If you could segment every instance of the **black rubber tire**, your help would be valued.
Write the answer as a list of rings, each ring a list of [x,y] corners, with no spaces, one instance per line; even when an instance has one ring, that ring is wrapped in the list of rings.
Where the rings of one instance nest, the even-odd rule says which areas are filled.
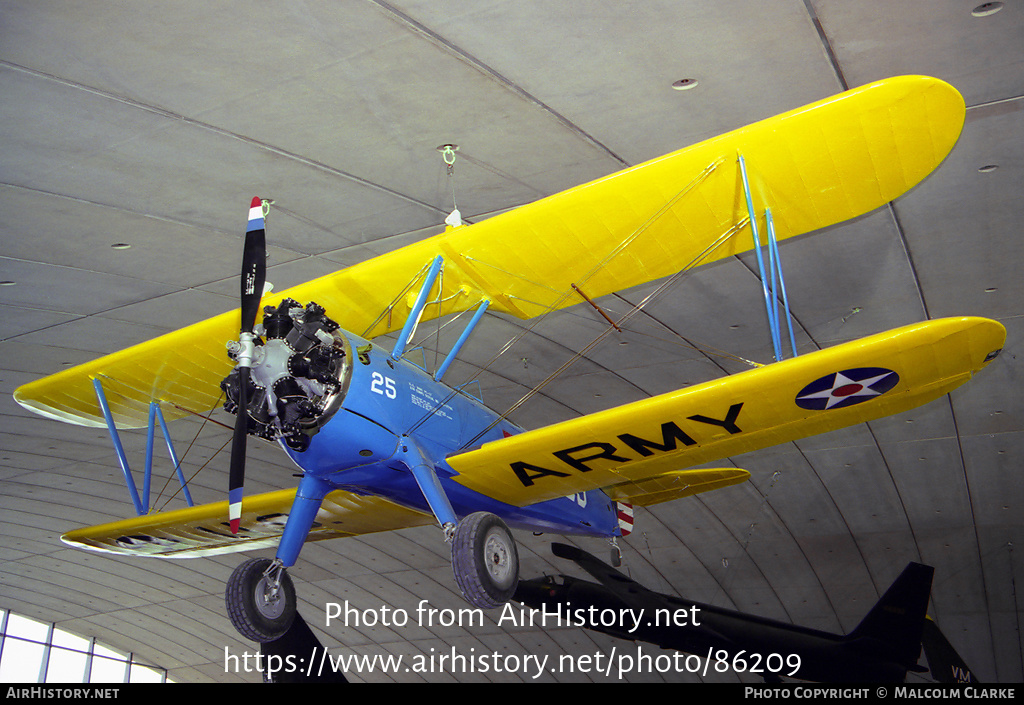
[[[225,593],[225,601],[228,614],[234,626],[243,637],[259,643],[274,641],[286,633],[293,623],[296,611],[296,599],[294,586],[288,573],[282,569],[280,592],[276,601],[268,602],[264,599],[266,584],[263,574],[272,562],[266,558],[255,558],[244,562],[235,569],[227,582]]]
[[[507,525],[496,515],[485,512],[477,512],[466,517],[458,523],[452,542],[452,561],[454,576],[466,600],[475,607],[486,609],[496,608],[509,601],[515,593],[519,575],[519,558],[515,541]]]

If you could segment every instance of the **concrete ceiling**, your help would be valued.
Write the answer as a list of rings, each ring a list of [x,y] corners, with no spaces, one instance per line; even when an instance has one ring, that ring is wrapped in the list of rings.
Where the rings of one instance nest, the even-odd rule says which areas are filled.
[[[241,213],[254,193],[273,197],[269,277],[280,289],[435,233],[455,198],[465,218],[473,221],[734,128],[877,79],[911,72],[943,78],[961,91],[969,107],[963,135],[951,155],[924,183],[886,208],[782,247],[789,293],[803,352],[924,319],[959,314],[992,316],[1009,329],[1005,353],[971,383],[913,413],[727,460],[754,473],[744,485],[638,511],[635,531],[624,543],[625,570],[652,589],[840,633],[853,627],[909,560],[936,567],[930,613],[982,680],[1023,679],[1017,578],[1024,580],[1024,500],[1020,344],[1024,145],[1024,9],[1016,2],[989,16],[972,16],[976,3],[958,0],[744,0],[735,2],[350,0],[342,3],[0,1],[0,253],[0,479],[0,606],[100,640],[168,670],[179,681],[259,680],[256,674],[224,673],[224,651],[254,650],[237,637],[225,614],[221,586],[241,556],[173,562],[109,558],[68,549],[57,538],[68,529],[132,514],[107,433],[48,421],[21,410],[9,393],[31,380],[236,306]],[[743,369],[731,355],[763,362],[772,359],[755,265],[738,259],[690,274],[646,310],[620,338],[611,339],[517,412],[513,419],[530,428]],[[457,649],[511,654],[610,651],[612,640],[572,628],[324,627],[324,604],[346,600],[358,608],[463,607],[438,530],[426,528],[307,546],[293,573],[306,619],[334,653],[428,654]],[[577,308],[535,330],[481,380],[485,401],[501,410],[601,331],[600,320]],[[223,500],[227,465],[224,431],[184,421],[173,428],[189,474],[209,462],[192,483],[196,501]],[[253,454],[246,491],[274,490],[295,481],[281,454],[268,446]],[[572,570],[549,553],[550,537],[520,535],[524,577]],[[490,316],[464,360],[487,358],[523,324]],[[451,180],[437,147],[448,142],[460,145]],[[602,302],[622,313],[645,292],[629,291]],[[355,680],[418,680],[410,673],[348,674]],[[141,461],[144,437],[126,433],[128,453]],[[459,680],[529,679],[512,674],[476,674]],[[592,674],[545,674],[544,679],[601,680]],[[698,79],[692,91],[672,90],[684,78]],[[605,556],[602,540],[578,544]]]

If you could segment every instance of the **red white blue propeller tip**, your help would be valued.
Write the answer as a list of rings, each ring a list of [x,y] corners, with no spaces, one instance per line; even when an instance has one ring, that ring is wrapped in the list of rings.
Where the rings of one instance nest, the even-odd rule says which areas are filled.
[[[258,197],[254,197],[252,200],[248,218],[250,225],[253,225],[255,220],[262,223],[264,217],[262,204],[262,200]]]

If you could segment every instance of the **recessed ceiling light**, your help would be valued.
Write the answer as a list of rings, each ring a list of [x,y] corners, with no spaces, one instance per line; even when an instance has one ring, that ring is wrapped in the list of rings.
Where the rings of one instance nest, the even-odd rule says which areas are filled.
[[[114,249],[121,250],[125,250],[131,248],[131,245],[127,243],[115,243],[110,246]]]
[[[697,79],[689,78],[683,78],[672,83],[672,88],[676,90],[686,90],[694,88],[698,85]]]
[[[1003,8],[1003,2],[986,2],[974,8],[971,13],[973,17],[982,17],[991,15],[996,13]]]
[[[989,287],[991,288],[986,288],[984,291],[987,293],[993,293],[997,291],[997,287]]]
[[[977,170],[981,173],[989,173],[996,170],[1000,167],[995,164],[990,164],[981,167]]]
[[[12,286],[16,285],[16,282],[8,280],[3,280],[5,281],[0,281],[0,286]]]

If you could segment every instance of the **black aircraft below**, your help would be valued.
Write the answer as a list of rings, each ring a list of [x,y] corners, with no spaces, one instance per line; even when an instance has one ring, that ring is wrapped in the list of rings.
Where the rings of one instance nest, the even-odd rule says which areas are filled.
[[[773,683],[784,677],[816,682],[903,682],[908,672],[924,673],[929,669],[918,665],[934,568],[911,562],[855,629],[844,636],[695,602],[649,590],[581,549],[555,542],[551,549],[556,556],[572,560],[602,583],[598,584],[564,575],[521,581],[514,598],[530,608],[579,618],[576,624],[624,639],[649,643],[723,663],[739,659],[737,671],[749,672]]]

